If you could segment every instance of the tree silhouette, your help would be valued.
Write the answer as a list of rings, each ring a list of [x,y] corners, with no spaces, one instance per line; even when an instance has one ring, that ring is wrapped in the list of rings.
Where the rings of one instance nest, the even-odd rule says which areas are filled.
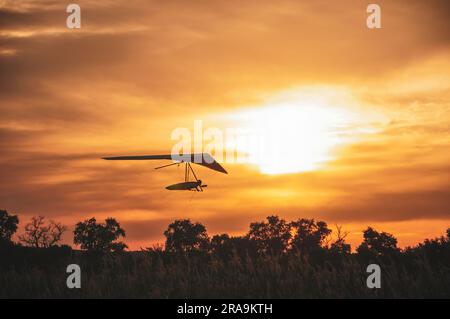
[[[345,238],[347,237],[348,233],[349,232],[343,232],[342,230],[342,226],[336,225],[337,233],[337,237],[335,241],[330,245],[330,251],[334,253],[343,254],[349,254],[351,251],[351,246],[345,242]]]
[[[32,218],[30,223],[26,224],[25,229],[25,233],[19,236],[19,240],[25,244],[25,245],[40,248],[47,248],[55,245],[61,240],[62,234],[66,231],[66,227],[60,223],[52,221],[47,225],[45,223],[45,217],[42,216],[32,217]]]
[[[292,241],[292,249],[300,251],[303,253],[311,253],[317,251],[322,250],[322,246],[332,231],[327,227],[327,223],[322,221],[317,221],[317,222],[313,219],[300,219],[291,223],[292,230],[294,231],[294,235]]]
[[[290,224],[283,219],[281,219],[277,216],[267,216],[267,222],[255,222],[250,224],[250,229],[248,235],[248,237],[250,240],[255,242],[259,252],[269,253],[280,253],[285,251],[288,247],[289,241],[291,237],[291,228]]]
[[[358,254],[365,256],[370,255],[378,256],[387,255],[398,252],[400,251],[397,247],[397,239],[391,234],[384,232],[378,232],[371,227],[368,227],[363,233],[363,237],[364,239],[360,246],[357,249]]]
[[[125,243],[116,241],[121,237],[125,237],[125,230],[121,228],[119,223],[113,218],[107,218],[104,223],[97,223],[95,218],[92,218],[83,222],[77,223],[74,232],[74,242],[76,245],[80,245],[81,249],[96,252],[117,252],[122,251],[128,247]]]
[[[19,222],[18,216],[14,215],[9,215],[7,211],[5,210],[0,210],[0,244],[11,244],[11,240],[12,236],[17,230],[17,226]]]
[[[210,246],[212,250],[216,250],[222,247],[227,246],[230,242],[230,237],[229,235],[225,233],[226,234],[214,235],[211,239]]]
[[[168,229],[164,233],[166,240],[165,247],[167,251],[176,252],[187,252],[191,251],[200,250],[206,251],[209,245],[209,238],[205,226],[199,223],[192,223],[188,218],[183,220],[177,220],[168,226]]]
[[[213,253],[223,258],[226,258],[232,255],[233,248],[232,242],[230,236],[227,234],[221,234],[219,235],[214,235],[211,239],[210,244],[210,248]]]
[[[219,235],[215,235],[211,238],[210,247],[212,253],[226,260],[231,258],[235,255],[242,256],[254,256],[258,251],[257,246],[255,241],[250,240],[248,236],[230,236],[227,234],[221,234]]]
[[[419,243],[416,247],[407,247],[405,250],[405,254],[410,256],[419,254],[422,256],[426,256],[432,263],[437,263],[447,260],[450,267],[450,227],[446,232],[446,237],[442,236],[437,238],[431,239],[425,239],[423,243]]]

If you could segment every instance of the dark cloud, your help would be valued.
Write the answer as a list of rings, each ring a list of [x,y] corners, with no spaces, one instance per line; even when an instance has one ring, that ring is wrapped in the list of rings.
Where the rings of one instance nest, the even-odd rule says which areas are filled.
[[[450,195],[450,191],[439,189],[434,190],[415,191],[396,193],[382,193],[368,194],[361,198],[354,196],[336,199],[335,203],[323,208],[324,213],[319,214],[326,220],[344,222],[389,222],[415,220],[428,219],[437,219],[446,220],[450,219],[450,204],[448,199]],[[448,190],[450,185],[446,185]],[[420,180],[415,182],[420,183]]]
[[[448,32],[441,25],[449,19],[442,19],[446,4],[440,1],[433,1],[425,6],[415,2],[404,4],[388,2],[382,4],[386,24],[383,29],[371,33],[365,26],[365,3],[302,3],[287,1],[279,8],[254,2],[234,6],[218,2],[203,2],[187,7],[181,1],[163,5],[159,2],[117,2],[113,5],[96,7],[86,3],[86,30],[75,31],[63,29],[65,13],[54,9],[49,12],[3,12],[4,29],[27,28],[37,34],[25,38],[1,39],[5,44],[18,50],[16,58],[0,59],[4,77],[2,85],[12,82],[11,89],[25,78],[43,82],[74,78],[94,81],[114,78],[117,82],[132,82],[143,91],[162,96],[176,92],[184,99],[192,90],[202,86],[217,90],[233,90],[245,83],[258,89],[263,88],[268,78],[277,79],[280,86],[293,82],[322,81],[332,78],[367,77],[399,66],[448,44]],[[61,32],[58,36],[46,35],[39,32],[50,21]],[[137,26],[145,28],[142,32],[131,32]],[[112,33],[101,33],[105,29]],[[210,73],[219,75],[211,78]],[[197,83],[194,89],[192,79]]]

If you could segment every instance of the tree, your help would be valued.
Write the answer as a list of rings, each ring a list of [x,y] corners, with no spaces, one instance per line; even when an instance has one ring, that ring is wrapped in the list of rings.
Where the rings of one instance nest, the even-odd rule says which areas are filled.
[[[13,234],[17,231],[17,226],[19,222],[18,216],[14,215],[9,215],[7,211],[5,210],[0,210],[0,244],[5,243],[11,243],[11,239]]]
[[[96,252],[119,252],[124,250],[129,247],[125,243],[117,241],[120,237],[125,237],[125,231],[114,218],[107,218],[104,223],[97,223],[95,218],[92,218],[83,222],[77,223],[74,232],[74,242],[76,245],[80,245],[81,249]]]
[[[210,246],[213,251],[219,250],[220,249],[226,246],[230,243],[230,237],[229,235],[225,233],[226,234],[214,235],[211,239]]]
[[[343,232],[342,230],[342,226],[336,225],[337,233],[337,237],[335,241],[331,244],[330,249],[331,252],[341,254],[349,254],[351,251],[351,246],[345,242],[345,240],[346,236],[347,238],[348,232]]]
[[[291,238],[291,228],[290,224],[283,219],[281,219],[277,216],[267,216],[267,222],[256,222],[250,224],[250,229],[248,234],[248,238],[256,243],[259,252],[266,253],[279,253],[283,252],[287,249],[289,242]]]
[[[25,245],[40,248],[46,248],[57,245],[57,243],[61,240],[62,234],[66,231],[66,227],[60,223],[51,221],[47,226],[45,222],[45,217],[42,216],[32,217],[32,218],[30,223],[26,224],[25,228],[25,232],[23,235],[19,236],[19,240],[23,242]]]
[[[429,262],[434,263],[439,263],[443,261],[447,261],[450,266],[450,227],[446,232],[446,237],[442,236],[432,239],[425,239],[423,243],[419,243],[416,247],[407,247],[404,252],[408,256],[415,255],[426,256]]]
[[[210,246],[211,252],[225,260],[229,260],[233,258],[233,256],[238,256],[242,258],[251,257],[256,257],[258,249],[255,240],[250,240],[248,236],[231,236],[231,237],[227,234],[222,234],[220,235],[214,235],[211,239]]]
[[[399,250],[397,247],[397,239],[391,234],[384,232],[378,232],[371,227],[368,227],[363,233],[364,240],[361,244],[357,249],[358,254],[365,255],[369,254],[377,256],[386,255],[398,252]]]
[[[324,244],[326,240],[332,231],[327,227],[327,223],[322,221],[317,221],[317,222],[313,219],[300,219],[291,223],[292,230],[294,231],[294,235],[292,241],[292,247],[294,250],[298,250],[304,253],[310,253],[314,251],[322,250]]]
[[[218,235],[214,235],[211,239],[210,244],[210,248],[213,253],[224,258],[230,256],[233,250],[232,243],[230,236],[227,234],[222,234]]]
[[[166,241],[165,246],[167,251],[176,252],[186,252],[198,250],[207,250],[209,243],[209,238],[205,226],[199,223],[192,223],[188,218],[183,220],[177,220],[168,226],[168,229],[163,233],[166,237]]]

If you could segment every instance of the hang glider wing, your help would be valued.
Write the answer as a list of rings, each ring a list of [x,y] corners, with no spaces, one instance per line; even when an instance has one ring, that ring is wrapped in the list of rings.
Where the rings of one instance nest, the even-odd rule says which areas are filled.
[[[172,158],[173,157],[169,154],[170,155],[153,155],[133,156],[125,156],[109,157],[105,157],[102,159],[109,160],[171,160]]]
[[[170,155],[172,154],[162,155],[154,155],[132,156],[105,157],[102,159],[109,160],[172,160],[178,162],[187,162],[197,164],[219,172],[227,174],[227,172],[210,154],[206,153],[197,153],[195,154],[178,154]]]

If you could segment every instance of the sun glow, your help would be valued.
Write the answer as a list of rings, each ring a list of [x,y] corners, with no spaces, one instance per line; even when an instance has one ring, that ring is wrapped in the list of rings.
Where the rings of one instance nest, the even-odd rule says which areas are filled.
[[[234,120],[249,131],[257,133],[258,138],[250,140],[244,136],[238,137],[235,148],[239,151],[244,152],[249,155],[249,162],[257,165],[263,174],[281,174],[303,172],[319,169],[325,163],[333,159],[333,150],[337,147],[356,140],[363,132],[368,132],[371,127],[362,124],[363,115],[354,111],[354,102],[345,94],[336,90],[322,89],[304,90],[286,94],[259,107],[248,108],[233,115]]]

